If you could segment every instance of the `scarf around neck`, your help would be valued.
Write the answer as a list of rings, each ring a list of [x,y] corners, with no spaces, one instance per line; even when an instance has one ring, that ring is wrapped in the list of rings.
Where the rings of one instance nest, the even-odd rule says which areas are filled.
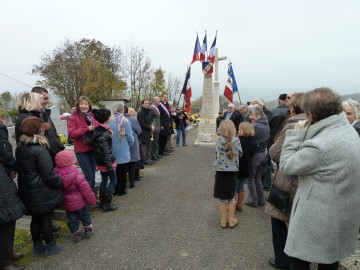
[[[117,124],[118,122],[118,127],[117,134],[119,138],[124,138],[125,136],[125,123],[129,122],[128,121],[124,115],[119,113],[120,112],[116,112],[114,113],[115,121]]]

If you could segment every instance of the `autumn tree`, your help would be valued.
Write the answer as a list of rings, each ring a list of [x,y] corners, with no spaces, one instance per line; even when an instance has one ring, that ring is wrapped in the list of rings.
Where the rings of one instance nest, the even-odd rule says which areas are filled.
[[[37,83],[38,84],[53,91],[55,95],[59,97],[62,102],[70,107],[74,106],[79,97],[86,94],[95,104],[100,100],[124,97],[123,94],[126,88],[126,82],[121,79],[121,70],[123,58],[123,54],[120,47],[115,47],[111,48],[94,39],[83,39],[76,42],[67,40],[62,44],[50,53],[45,53],[41,58],[41,64],[33,66],[32,74],[45,78]]]
[[[182,87],[180,78],[176,77],[175,77],[171,74],[170,74],[167,79],[167,84],[166,91],[168,94],[169,100],[175,101],[177,104],[178,102],[181,104],[181,100],[179,99],[181,91],[181,87]],[[178,106],[180,105],[176,104],[176,106]]]
[[[130,87],[128,90],[128,92],[131,102],[131,106],[135,108],[139,108],[141,100],[146,97],[150,94],[153,71],[151,66],[151,62],[144,50],[139,48],[134,44],[130,42],[125,56],[124,73]]]

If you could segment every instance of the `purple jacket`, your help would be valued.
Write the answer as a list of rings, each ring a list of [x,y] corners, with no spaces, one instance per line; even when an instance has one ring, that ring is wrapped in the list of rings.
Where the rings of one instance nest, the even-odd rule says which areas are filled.
[[[73,165],[74,166],[64,168],[56,167],[55,170],[56,174],[60,177],[63,183],[63,206],[64,210],[72,212],[80,210],[88,204],[91,205],[96,205],[96,199],[95,195],[91,189],[83,174],[79,172],[77,167]]]

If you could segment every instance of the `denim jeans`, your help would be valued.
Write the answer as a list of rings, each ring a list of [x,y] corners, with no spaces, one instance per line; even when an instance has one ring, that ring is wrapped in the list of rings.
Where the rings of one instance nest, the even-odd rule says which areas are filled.
[[[264,202],[264,197],[263,188],[261,180],[261,171],[263,163],[266,157],[266,153],[264,150],[263,152],[257,153],[254,154],[251,159],[251,168],[250,175],[247,179],[247,183],[249,191],[248,203],[254,206],[262,205],[266,202]]]
[[[243,178],[237,178],[236,187],[236,192],[243,192],[244,190],[244,185],[247,178],[245,177]]]
[[[95,194],[95,178],[96,166],[95,155],[93,151],[88,151],[90,152],[78,153],[77,152],[76,157],[79,163],[81,169],[90,187],[94,192]]]
[[[100,189],[103,190],[107,190],[112,193],[115,191],[115,187],[117,183],[117,178],[116,173],[109,174],[108,172],[101,172],[101,175],[102,179],[100,185]],[[109,183],[108,185],[108,180],[110,180]]]
[[[81,209],[77,211],[66,211],[67,219],[68,217],[68,222],[67,224],[69,229],[71,233],[74,233],[79,230],[79,220],[81,220],[84,227],[92,224],[92,220],[91,215],[89,211],[87,206],[86,206]]]
[[[180,141],[180,137],[182,133],[182,139],[183,145],[186,145],[186,128],[187,127],[184,126],[180,127],[178,130],[177,128],[176,141],[176,145],[179,145]]]

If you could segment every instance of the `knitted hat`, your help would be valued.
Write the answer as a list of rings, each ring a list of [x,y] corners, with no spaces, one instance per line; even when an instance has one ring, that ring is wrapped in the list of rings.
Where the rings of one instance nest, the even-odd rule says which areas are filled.
[[[287,97],[287,94],[280,94],[278,99],[281,100],[285,101]]]
[[[102,109],[93,109],[92,111],[94,115],[94,117],[98,122],[103,124],[105,122],[109,119],[111,115],[111,111],[105,108],[100,108]]]
[[[74,162],[74,156],[75,158],[74,152],[68,150],[65,150],[58,152],[55,157],[55,162],[57,167],[59,167],[64,168],[72,166],[72,165]]]
[[[50,123],[46,122],[43,122],[41,118],[37,117],[28,117],[24,119],[20,126],[20,134],[25,134],[23,135],[31,136],[40,134],[43,130],[47,130],[51,127]]]

